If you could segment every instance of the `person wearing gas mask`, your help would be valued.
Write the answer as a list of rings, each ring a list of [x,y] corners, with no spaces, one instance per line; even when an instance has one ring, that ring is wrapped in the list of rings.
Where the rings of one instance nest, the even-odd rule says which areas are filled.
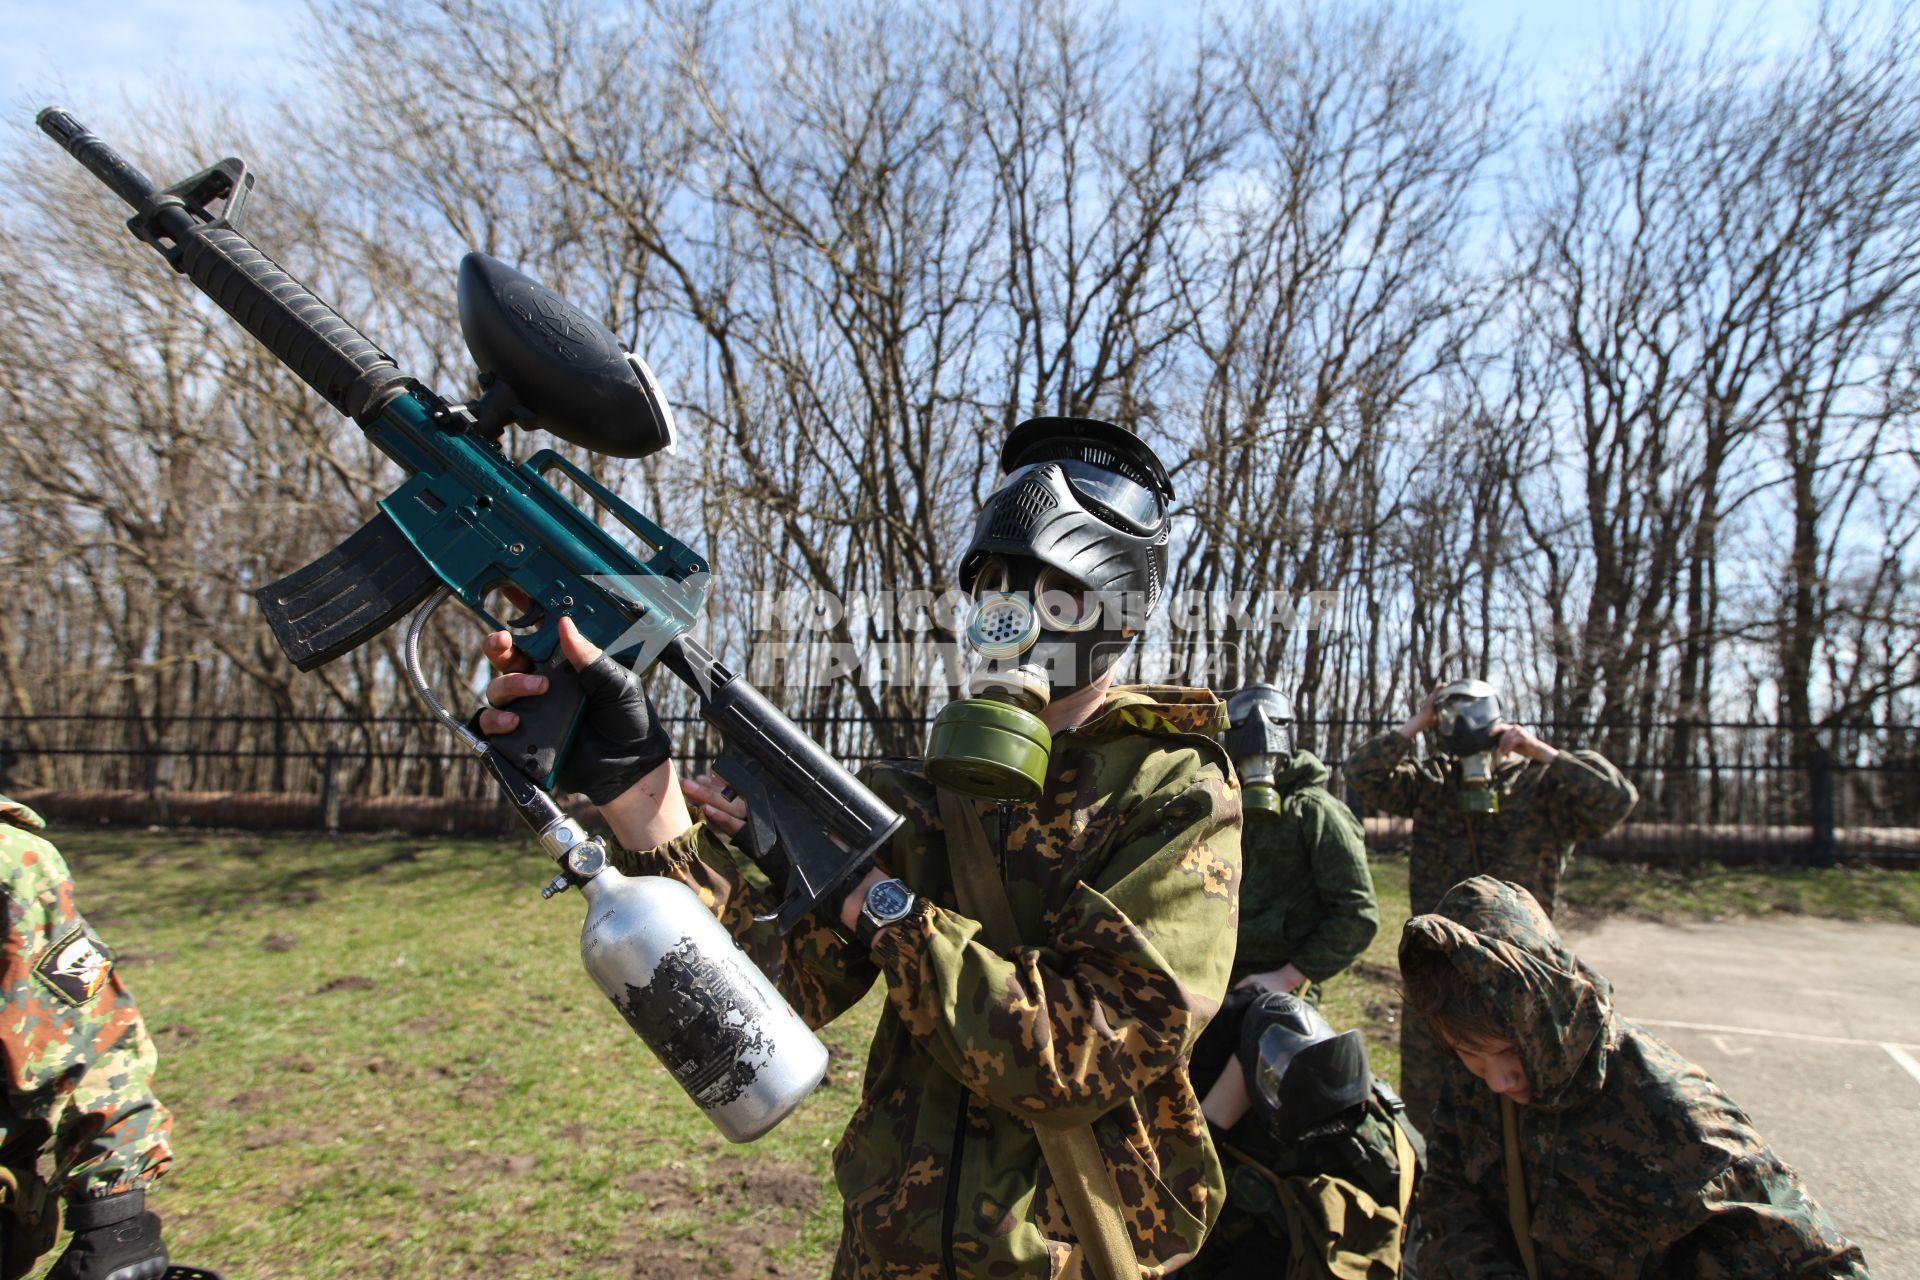
[[[150,1089],[157,1056],[147,1030],[106,948],[76,906],[73,882],[60,852],[42,835],[46,823],[31,809],[0,794],[0,890],[7,912],[5,947],[0,952],[0,980],[7,1017],[0,1024],[0,1068],[4,1068],[4,1095],[0,1097],[0,1280],[24,1278],[58,1239],[63,1201],[70,1242],[47,1274],[48,1280],[158,1280],[170,1266],[159,1217],[146,1206],[146,1189],[171,1166],[171,1116]],[[42,1177],[41,1155],[51,1148],[52,1177]]]
[[[1373,1079],[1360,1031],[1335,1032],[1314,1007],[1290,993],[1263,992],[1239,1021],[1236,1041],[1202,1104],[1228,1171],[1228,1200],[1221,1219],[1195,1262],[1182,1275],[1193,1280],[1371,1280],[1398,1274],[1403,1234],[1424,1154],[1424,1140],[1405,1118],[1400,1100],[1386,1085]],[[1196,1049],[1196,1072],[1212,1070]]]
[[[1165,586],[1172,486],[1158,458],[1133,434],[1103,421],[1043,417],[1016,426],[1001,453],[1004,478],[985,504],[959,566],[960,585],[975,597],[964,636],[973,659],[967,694],[940,714],[925,759],[869,765],[863,780],[905,819],[875,869],[781,940],[776,977],[782,991],[811,1026],[828,1023],[882,981],[887,997],[869,1052],[861,1100],[833,1156],[844,1221],[832,1275],[848,1280],[881,1277],[1165,1276],[1192,1257],[1221,1208],[1225,1185],[1186,1066],[1191,1045],[1224,996],[1232,960],[1239,867],[1240,790],[1215,736],[1225,725],[1222,703],[1208,690],[1115,686],[1115,668]],[[638,683],[562,625],[562,642],[595,706],[627,721],[572,753],[573,784],[594,798],[623,846],[613,861],[626,874],[669,874],[692,886],[738,937],[753,938],[763,901],[740,873],[726,843],[745,813],[719,778],[693,778],[676,790],[666,749]],[[487,640],[493,708],[544,689],[501,632]],[[516,717],[494,708],[479,719],[485,733],[510,731]],[[690,826],[682,793],[702,819]]]
[[[1361,745],[1346,764],[1345,778],[1365,802],[1388,813],[1412,818],[1409,870],[1411,914],[1430,913],[1452,885],[1476,875],[1489,875],[1523,885],[1550,915],[1556,906],[1559,882],[1576,842],[1602,837],[1624,821],[1638,800],[1637,789],[1611,764],[1594,750],[1560,750],[1504,718],[1498,689],[1486,681],[1468,679],[1441,685],[1406,723]],[[1425,1127],[1438,1100],[1444,1054],[1417,1019],[1403,1018],[1401,1091],[1415,1124]],[[1426,760],[1415,759],[1414,740],[1429,732],[1436,752]]]
[[[1321,986],[1350,965],[1366,948],[1378,930],[1378,908],[1366,857],[1363,828],[1349,809],[1325,789],[1329,770],[1312,752],[1296,748],[1291,701],[1273,684],[1253,684],[1233,694],[1226,703],[1230,727],[1221,740],[1241,778],[1244,815],[1240,925],[1233,972],[1233,991],[1295,991],[1318,1006]]]
[[[1361,954],[1378,930],[1378,911],[1360,823],[1346,806],[1324,789],[1329,772],[1313,753],[1295,748],[1291,701],[1270,684],[1253,684],[1233,694],[1226,703],[1230,726],[1221,740],[1241,780],[1244,817],[1239,929],[1229,996],[1202,1036],[1194,1055],[1195,1080],[1203,1092],[1212,1085],[1240,1035],[1243,1014],[1268,992],[1295,992],[1317,1007],[1325,984]]]

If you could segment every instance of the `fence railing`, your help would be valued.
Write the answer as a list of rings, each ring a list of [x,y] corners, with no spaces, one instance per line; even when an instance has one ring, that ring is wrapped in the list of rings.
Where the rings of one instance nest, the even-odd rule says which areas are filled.
[[[319,717],[208,714],[157,720],[133,716],[61,715],[30,718],[0,715],[0,787],[73,819],[169,825],[504,832],[513,824],[484,771],[436,723],[421,716]],[[1627,827],[1592,850],[1617,857],[1825,862],[1848,858],[1920,862],[1920,727],[1850,723],[1809,728],[1751,723],[1673,721],[1629,724],[1545,724],[1536,730],[1557,745],[1599,748],[1634,782],[1642,798]],[[1298,725],[1299,742],[1327,759],[1335,774],[1330,786],[1359,810],[1338,763],[1365,739],[1390,727],[1386,721],[1331,719]],[[924,739],[923,724],[899,722],[881,728],[840,716],[807,728],[852,766],[878,757],[875,741]],[[703,769],[718,745],[702,722],[667,716],[683,766]],[[1400,829],[1391,822],[1370,823],[1376,843],[1392,843]]]

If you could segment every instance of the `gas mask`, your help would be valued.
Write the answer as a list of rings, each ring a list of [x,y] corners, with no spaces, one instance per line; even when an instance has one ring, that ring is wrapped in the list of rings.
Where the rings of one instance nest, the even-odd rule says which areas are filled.
[[[1269,993],[1249,1009],[1242,1024],[1239,1057],[1248,1079],[1255,1109],[1270,1131],[1282,1141],[1292,1142],[1366,1100],[1373,1085],[1360,1031],[1336,1033],[1314,1007],[1289,993]]]
[[[1230,727],[1221,737],[1221,744],[1232,760],[1241,782],[1245,818],[1250,824],[1277,820],[1282,808],[1275,780],[1279,764],[1290,759],[1294,748],[1292,703],[1280,689],[1270,684],[1252,684],[1236,692],[1226,701]]]
[[[965,697],[949,703],[936,718],[929,736],[926,771],[935,784],[976,797],[1007,801],[1030,801],[1042,791],[1052,739],[1039,714],[1049,703],[1100,679],[1123,657],[1133,633],[1144,628],[1164,583],[1172,488],[1164,469],[1146,445],[1119,426],[1088,419],[1041,418],[1016,426],[1001,453],[1005,477],[984,505],[959,569],[960,584],[974,599],[961,634],[968,666]]]
[[[1443,751],[1458,758],[1459,781],[1458,802],[1461,812],[1489,813],[1498,811],[1498,793],[1492,788],[1496,737],[1495,730],[1503,718],[1497,688],[1482,680],[1460,680],[1443,687],[1435,699],[1437,718],[1434,730],[1436,744]]]

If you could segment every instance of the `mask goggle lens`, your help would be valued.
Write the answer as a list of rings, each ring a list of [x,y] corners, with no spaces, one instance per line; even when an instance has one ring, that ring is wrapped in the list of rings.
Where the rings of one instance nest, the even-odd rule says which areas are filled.
[[[1041,467],[1058,467],[1076,497],[1096,508],[1095,514],[1105,517],[1133,532],[1144,534],[1156,530],[1164,519],[1165,511],[1160,495],[1153,490],[1109,469],[1076,459],[1069,458],[1029,464],[1011,471],[999,486],[1004,489]]]
[[[1091,629],[1098,623],[1100,616],[1099,604],[1079,582],[1056,569],[1047,568],[1038,576],[1035,588],[1035,605],[1041,619],[1048,628],[1059,632],[1076,633]]]
[[[1245,721],[1257,710],[1265,710],[1267,720],[1277,723],[1285,723],[1291,720],[1291,709],[1285,706],[1269,690],[1249,689],[1235,693],[1228,701],[1226,707],[1228,718],[1231,724],[1238,725]]]

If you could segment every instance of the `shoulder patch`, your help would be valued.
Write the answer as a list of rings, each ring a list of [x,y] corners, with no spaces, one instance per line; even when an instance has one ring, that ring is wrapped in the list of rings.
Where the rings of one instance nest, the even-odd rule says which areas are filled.
[[[106,986],[111,975],[111,960],[104,947],[88,931],[83,924],[74,928],[51,947],[34,966],[35,973],[54,993],[71,1006],[82,1006],[91,1000]]]

